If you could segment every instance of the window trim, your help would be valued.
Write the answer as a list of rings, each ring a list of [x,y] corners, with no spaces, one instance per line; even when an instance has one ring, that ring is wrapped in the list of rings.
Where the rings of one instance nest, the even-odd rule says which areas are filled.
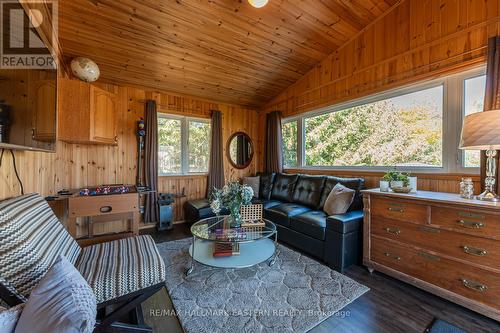
[[[486,68],[484,67],[479,70],[474,71],[470,71],[462,75],[461,79],[460,106],[460,120],[462,124],[465,117],[465,92],[466,94],[465,85],[465,80],[477,78],[486,75]],[[472,170],[479,169],[479,167],[465,167],[465,150],[460,150],[458,157],[461,168],[466,172]]]
[[[442,166],[438,167],[398,166],[398,170],[422,173],[452,173],[479,174],[479,167],[463,167],[463,152],[458,148],[461,133],[458,124],[462,124],[464,111],[464,87],[463,83],[465,79],[484,75],[486,70],[482,64],[481,66],[459,73],[441,77],[427,81],[403,86],[367,96],[321,108],[283,119],[283,124],[293,121],[297,121],[297,166],[284,166],[285,170],[303,169],[301,170],[358,171],[376,172],[385,171],[391,166],[308,166],[305,162],[305,119],[343,110],[354,107],[379,101],[436,87],[443,86],[443,121]]]
[[[182,116],[174,114],[162,113],[158,113],[157,118],[181,120],[181,172],[169,173],[162,173],[159,167],[158,170],[158,177],[168,177],[193,176],[206,175],[208,174],[208,170],[205,172],[189,172],[189,125],[191,121],[206,123],[210,124],[210,119],[198,117],[186,116]],[[158,143],[158,149],[160,146]]]

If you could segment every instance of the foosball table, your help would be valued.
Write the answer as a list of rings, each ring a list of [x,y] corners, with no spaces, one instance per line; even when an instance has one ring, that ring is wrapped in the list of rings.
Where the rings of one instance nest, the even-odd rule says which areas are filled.
[[[139,195],[135,186],[131,185],[107,185],[91,188],[86,188],[73,191],[67,196],[67,220],[66,224],[68,231],[77,241],[82,246],[86,246],[94,244],[128,237],[139,234],[140,215],[139,208]],[[99,233],[94,233],[97,226],[99,229]]]

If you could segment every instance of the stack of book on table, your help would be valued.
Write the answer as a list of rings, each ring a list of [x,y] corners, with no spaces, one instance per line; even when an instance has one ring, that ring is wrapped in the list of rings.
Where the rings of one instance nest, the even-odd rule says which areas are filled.
[[[239,243],[225,243],[215,242],[214,245],[213,257],[226,257],[234,255],[238,255],[240,254],[240,250]]]
[[[245,240],[247,237],[246,231],[241,228],[224,228],[220,229],[216,229],[216,239],[224,242],[214,242],[213,257],[225,257],[240,254],[240,247],[238,241]]]

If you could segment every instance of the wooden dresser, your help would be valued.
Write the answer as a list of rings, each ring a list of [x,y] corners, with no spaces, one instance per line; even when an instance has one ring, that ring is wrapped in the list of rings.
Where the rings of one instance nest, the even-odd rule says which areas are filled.
[[[370,271],[377,270],[483,314],[496,320],[500,320],[500,204],[463,199],[456,194],[421,191],[415,194],[401,194],[381,192],[377,189],[363,191],[365,216],[364,225],[363,261]]]

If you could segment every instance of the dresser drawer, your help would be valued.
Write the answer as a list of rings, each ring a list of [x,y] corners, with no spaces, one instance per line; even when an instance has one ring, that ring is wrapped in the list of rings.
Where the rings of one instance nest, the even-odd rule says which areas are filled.
[[[429,213],[428,215],[429,207],[426,205],[422,205],[410,203],[403,201],[381,198],[372,197],[370,205],[371,207],[371,214],[375,216],[403,221],[408,221],[417,223],[426,224],[428,221]]]
[[[459,262],[431,254],[423,250],[418,250],[391,240],[372,236],[372,259],[373,261],[447,290],[482,303],[500,310],[500,274],[470,266],[465,265]]]
[[[439,207],[432,207],[431,212],[431,224],[463,233],[479,236],[494,238],[500,240],[500,215],[489,214],[479,211],[473,211],[465,208],[463,209],[459,209]]]
[[[495,240],[458,233],[429,226],[406,223],[394,220],[382,219],[375,216],[371,222],[373,234],[392,239],[408,244],[431,250],[441,254],[445,254],[457,258],[473,263],[500,270],[500,243]]]

